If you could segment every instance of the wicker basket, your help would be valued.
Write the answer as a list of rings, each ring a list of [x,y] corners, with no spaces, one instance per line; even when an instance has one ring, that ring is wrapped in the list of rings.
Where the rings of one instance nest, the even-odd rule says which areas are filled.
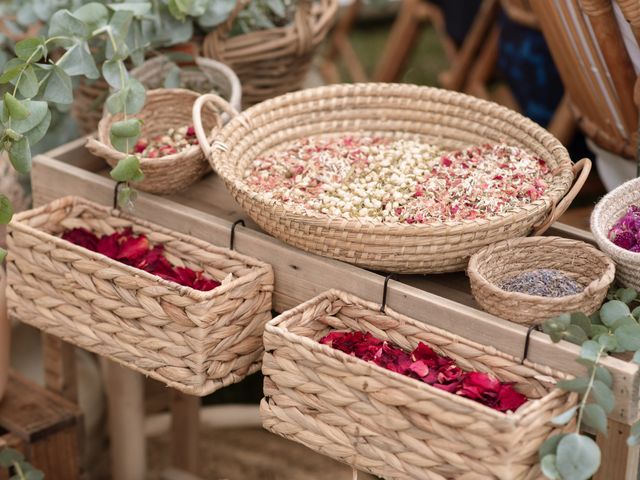
[[[365,268],[402,273],[433,273],[464,270],[470,255],[487,245],[505,239],[542,232],[565,211],[585,181],[590,169],[590,161],[585,159],[572,166],[567,150],[552,136],[538,125],[518,114],[496,104],[458,93],[434,88],[395,84],[354,84],[323,87],[292,93],[256,105],[230,121],[217,136],[213,149],[204,142],[204,131],[199,127],[198,110],[214,96],[202,96],[194,105],[194,122],[200,143],[215,170],[224,180],[234,197],[249,216],[267,232],[284,241],[303,250],[355,264]],[[396,137],[414,138],[450,149],[501,141],[527,149],[546,160],[554,175],[545,194],[536,201],[494,218],[432,224],[395,224],[346,219],[319,214],[301,215],[292,206],[267,200],[243,181],[244,170],[254,159],[299,137],[332,134],[355,134],[363,132]],[[581,169],[579,177],[571,191],[571,182]]]
[[[218,60],[230,66],[239,77],[243,88],[243,101],[245,106],[250,106],[270,98],[292,91],[300,89],[310,69],[315,51],[326,36],[337,14],[338,0],[299,0],[294,20],[291,24],[284,27],[258,31],[236,36],[229,36],[237,14],[249,4],[251,0],[239,0],[236,8],[225,23],[208,34],[204,40],[203,49],[204,56]]]
[[[265,353],[263,364],[265,398],[261,404],[262,424],[270,431],[303,444],[323,454],[383,478],[436,480],[453,479],[541,479],[538,467],[538,449],[544,440],[559,432],[548,420],[576,404],[577,396],[553,388],[554,381],[561,376],[548,368],[526,362],[522,366],[515,358],[388,310],[381,314],[378,305],[364,301],[346,293],[333,290],[325,293],[273,319],[265,328]],[[494,373],[502,381],[514,382],[517,389],[532,399],[514,413],[506,414],[356,358],[317,342],[332,329],[366,331],[381,339],[388,340],[409,351],[422,341],[455,360],[462,369]]]
[[[166,229],[75,197],[65,197],[39,208],[16,215],[9,227],[8,285],[7,298],[10,314],[31,325],[87,350],[109,358],[188,394],[205,395],[240,380],[259,369],[263,350],[262,337],[264,325],[271,317],[273,274],[270,266],[251,258]],[[174,264],[200,270],[220,281],[233,274],[232,279],[210,292],[196,291],[126,265],[61,239],[59,235],[67,228],[84,227],[100,235],[131,226],[135,234],[144,233],[153,245],[164,245],[167,258]]]
[[[201,93],[216,93],[226,100],[237,110],[241,109],[242,88],[238,78],[231,68],[224,64],[214,60],[202,57],[196,57],[194,66],[183,66],[180,70],[180,87]],[[154,89],[163,88],[165,79],[170,71],[177,65],[165,56],[158,56],[145,62],[140,66],[131,71],[131,76],[137,79],[148,89]]]
[[[591,230],[600,249],[615,261],[616,267],[616,279],[623,286],[640,290],[640,254],[629,251],[619,247],[609,240],[608,236],[610,228],[626,213],[630,205],[640,205],[640,177],[624,183],[603,197],[597,204],[591,216]]]
[[[202,151],[196,144],[181,152],[157,158],[140,158],[140,166],[145,176],[144,180],[135,184],[137,189],[156,194],[171,194],[189,187],[211,169]],[[199,96],[196,92],[183,89],[157,89],[148,92],[144,108],[136,117],[143,120],[142,136],[149,137],[166,134],[169,128],[191,125],[191,107]],[[109,133],[113,123],[122,119],[122,115],[105,114],[99,125],[97,139],[89,138],[86,147],[95,155],[105,159],[113,167],[125,155],[112,147]],[[220,118],[216,109],[208,108],[204,116],[205,128],[210,132],[220,125]],[[213,133],[209,133],[208,138],[211,142]]]
[[[599,309],[615,276],[615,266],[611,259],[595,248],[583,242],[557,237],[531,237],[506,240],[486,247],[472,256],[467,270],[473,295],[478,303],[484,310],[497,316],[517,323],[530,324],[538,324],[563,313],[582,312],[589,315]],[[535,269],[557,269],[583,286],[584,290],[578,294],[555,298],[537,296],[503,290],[496,285],[517,274]]]

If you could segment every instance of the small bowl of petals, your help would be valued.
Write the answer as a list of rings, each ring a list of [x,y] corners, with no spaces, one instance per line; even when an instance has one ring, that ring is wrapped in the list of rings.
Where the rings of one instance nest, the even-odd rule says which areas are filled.
[[[484,248],[471,257],[467,270],[474,298],[484,310],[497,316],[518,323],[530,325],[539,324],[560,314],[579,312],[590,315],[600,307],[615,276],[615,264],[609,257],[594,247],[584,242],[551,236],[512,239],[499,242]]]
[[[595,207],[591,217],[591,229],[599,248],[613,259],[616,264],[616,275],[618,283],[625,287],[640,289],[640,177],[624,183],[603,197]]]
[[[141,169],[145,178],[135,184],[136,189],[157,194],[171,194],[191,186],[211,169],[200,147],[192,125],[191,109],[199,94],[185,89],[156,89],[148,92],[144,109],[135,117],[142,120],[142,133],[131,149],[131,153],[139,157]],[[99,125],[97,139],[90,138],[87,143],[87,148],[95,155],[103,158],[113,167],[126,155],[113,147],[110,138],[110,132],[112,124],[122,119],[122,115],[105,114]],[[211,142],[214,132],[222,125],[217,110],[210,106],[201,114]]]

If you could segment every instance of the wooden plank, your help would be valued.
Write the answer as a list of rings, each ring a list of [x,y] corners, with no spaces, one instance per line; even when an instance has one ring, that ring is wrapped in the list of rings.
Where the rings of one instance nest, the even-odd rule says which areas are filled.
[[[630,433],[630,426],[615,421],[609,420],[608,425],[608,432],[606,436],[598,433],[597,442],[602,452],[602,461],[598,472],[594,475],[593,480],[612,480],[616,479],[625,480],[636,480],[638,475],[639,457],[638,447],[628,448],[626,441]]]
[[[199,429],[200,422],[199,417],[201,401],[200,397],[190,396],[182,393],[176,390],[171,390],[171,397],[172,425],[172,433],[171,437],[172,445],[172,464],[176,469],[193,474],[198,474]]]
[[[337,261],[305,253],[251,228],[239,228],[236,233],[236,247],[239,252],[253,256],[273,265],[276,281],[274,296],[274,309],[281,312],[331,288],[343,289],[370,301],[380,301],[384,276]],[[388,300],[390,307],[414,318],[485,345],[491,345],[518,358],[522,355],[527,329],[453,300],[435,295],[428,290],[447,283],[438,281],[439,275],[409,278],[410,286],[404,277],[390,283]],[[228,245],[230,226],[228,215],[230,204],[211,204],[199,210],[188,206],[188,198],[182,203],[177,202],[182,197],[167,198],[141,194],[136,204],[137,214],[151,221],[222,246]],[[38,204],[66,195],[73,194],[87,197],[99,203],[111,204],[113,182],[101,176],[44,156],[34,158],[32,177],[34,196]],[[617,405],[610,418],[628,423],[635,420],[638,412],[638,366],[610,356],[604,362],[614,376]],[[553,344],[546,334],[532,332],[528,359],[571,374],[583,374],[583,368],[574,361],[580,352],[578,347],[568,343]],[[208,186],[199,202],[199,206],[203,205],[209,195],[221,199],[225,191],[215,175],[204,180]],[[190,194],[202,187],[197,185],[190,189]],[[221,217],[214,215],[222,209]],[[576,236],[585,235],[574,232]]]
[[[75,348],[71,345],[54,336],[44,333],[42,335],[43,361],[45,373],[45,384],[48,388],[74,403],[78,403],[77,373],[75,355]]]

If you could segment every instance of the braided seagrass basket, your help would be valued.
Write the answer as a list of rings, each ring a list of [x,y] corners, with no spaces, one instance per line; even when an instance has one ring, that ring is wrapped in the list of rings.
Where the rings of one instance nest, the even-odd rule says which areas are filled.
[[[209,165],[202,151],[196,144],[178,153],[155,158],[140,158],[140,167],[145,176],[143,181],[135,183],[135,187],[143,191],[158,194],[170,194],[187,188],[211,170]],[[144,108],[136,117],[143,120],[141,136],[147,138],[166,134],[169,129],[190,125],[192,117],[191,112],[193,104],[199,96],[196,92],[184,89],[156,89],[148,92]],[[112,124],[122,119],[122,114],[114,115],[106,113],[100,122],[98,129],[98,139],[88,138],[87,149],[97,156],[105,159],[110,166],[114,167],[125,154],[117,150],[111,145],[110,132]],[[212,129],[220,126],[221,120],[215,108],[207,108],[204,118],[208,141],[212,140]]]
[[[7,299],[10,314],[31,325],[80,347],[111,359],[186,393],[201,396],[238,381],[259,370],[263,351],[262,338],[264,325],[271,317],[273,274],[270,266],[254,259],[121,213],[76,197],[64,197],[39,208],[17,214],[9,226],[8,284]],[[232,277],[213,290],[205,292],[185,287],[124,264],[61,239],[59,235],[69,228],[85,228],[97,234],[106,234],[132,226],[134,234],[145,234],[152,245],[163,245],[166,256],[172,264],[204,271],[206,275],[219,281]]]
[[[386,309],[382,314],[379,306],[343,292],[331,290],[271,320],[264,329],[265,353],[263,364],[265,398],[261,401],[261,415],[266,429],[354,467],[384,478],[434,480],[473,478],[515,480],[542,478],[538,464],[538,449],[545,440],[560,431],[549,420],[577,403],[577,394],[554,389],[554,382],[562,376],[546,367],[519,361],[490,347],[483,346]],[[453,359],[462,370],[492,373],[502,381],[514,382],[517,389],[530,399],[514,413],[506,414],[346,354],[317,341],[332,330],[365,331],[410,351],[421,341]]]
[[[465,270],[470,255],[487,245],[504,239],[542,233],[565,211],[584,183],[590,170],[590,160],[584,159],[573,165],[565,148],[547,131],[519,114],[496,104],[451,91],[403,84],[357,84],[328,86],[287,94],[252,107],[235,117],[218,133],[212,146],[206,143],[204,129],[200,127],[199,110],[209,101],[222,102],[211,95],[202,96],[194,106],[194,124],[200,143],[215,170],[223,179],[236,200],[250,217],[268,233],[302,250],[348,262],[365,268],[400,273],[434,273]],[[362,133],[398,138],[413,138],[448,149],[455,149],[492,142],[503,142],[526,149],[545,160],[553,175],[546,192],[536,201],[492,218],[440,223],[409,224],[375,222],[331,216],[318,213],[301,214],[294,207],[267,199],[244,182],[244,172],[252,161],[268,152],[286,147],[289,142],[308,136],[363,134]]]
[[[467,271],[470,281],[472,294],[478,303],[484,310],[497,316],[518,323],[529,324],[539,324],[563,313],[582,312],[589,315],[599,309],[615,276],[615,265],[609,257],[592,246],[583,242],[557,237],[530,237],[505,240],[489,246],[474,254],[470,259]],[[505,291],[497,285],[503,281],[518,274],[535,269],[554,269],[563,272],[567,277],[572,278],[585,288],[582,292],[562,297],[552,298]]]
[[[238,0],[237,5],[226,22],[209,33],[204,39],[203,48],[204,56],[218,60],[230,66],[240,78],[243,90],[243,102],[245,106],[250,106],[270,98],[292,91],[300,89],[310,69],[315,52],[326,36],[337,14],[338,0],[298,0],[294,20],[287,26],[229,36],[238,13],[248,6],[252,0]]]
[[[616,267],[616,278],[621,285],[640,290],[640,253],[635,253],[619,247],[609,240],[609,230],[627,211],[631,205],[640,205],[640,178],[635,178],[624,183],[604,196],[596,205],[591,215],[591,230],[600,249],[615,261]]]

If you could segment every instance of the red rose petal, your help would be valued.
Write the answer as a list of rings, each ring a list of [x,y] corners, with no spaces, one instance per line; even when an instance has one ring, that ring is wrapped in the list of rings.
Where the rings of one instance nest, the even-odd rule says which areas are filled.
[[[97,251],[98,241],[98,237],[88,230],[83,228],[74,228],[63,233],[62,238],[72,243],[83,247],[93,251]]]

